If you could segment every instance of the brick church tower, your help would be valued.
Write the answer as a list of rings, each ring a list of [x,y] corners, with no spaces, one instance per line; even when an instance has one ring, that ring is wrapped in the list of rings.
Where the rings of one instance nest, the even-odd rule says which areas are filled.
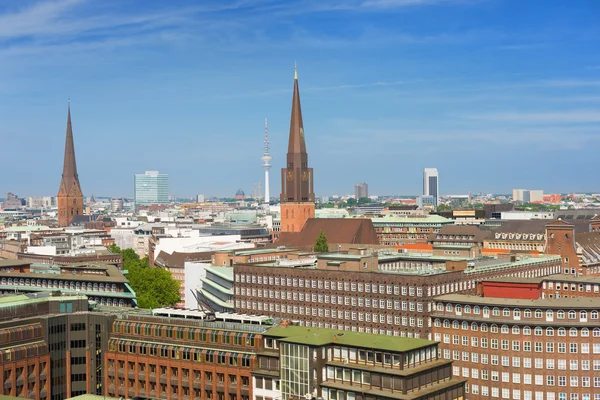
[[[66,138],[64,160],[62,178],[58,194],[58,222],[59,226],[64,227],[69,226],[77,215],[83,215],[83,196],[78,177],[73,137],[71,121],[70,106],[69,107],[66,134]]]
[[[286,168],[282,168],[281,178],[282,182],[282,192],[280,197],[281,205],[281,232],[300,232],[307,219],[315,217],[315,200],[313,188],[313,169],[308,167],[308,159],[306,148],[299,92],[297,71],[295,67],[294,85],[291,118]]]

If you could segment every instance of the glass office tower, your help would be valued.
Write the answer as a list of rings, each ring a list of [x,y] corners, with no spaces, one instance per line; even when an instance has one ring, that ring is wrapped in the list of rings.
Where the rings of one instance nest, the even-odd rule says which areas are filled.
[[[134,174],[134,198],[136,206],[141,205],[164,204],[169,202],[168,174],[161,174],[157,171],[145,171],[145,174]]]

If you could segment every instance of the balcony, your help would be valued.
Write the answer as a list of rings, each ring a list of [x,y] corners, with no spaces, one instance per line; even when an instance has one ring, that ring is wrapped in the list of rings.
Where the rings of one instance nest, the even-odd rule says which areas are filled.
[[[170,382],[172,386],[173,385],[178,386],[179,384],[178,376],[171,376]]]
[[[114,377],[115,371],[114,367],[109,367],[107,370],[108,376],[113,377]]]
[[[167,379],[166,374],[161,374],[159,379],[161,384],[165,384],[167,383]]]
[[[142,372],[139,372],[138,376],[138,380],[141,381],[145,381],[146,377],[146,375],[145,371],[140,371]]]
[[[35,400],[36,398],[36,393],[34,391],[30,391],[27,397],[28,399]]]
[[[115,386],[114,384],[110,384],[108,388],[108,393],[112,395],[113,394],[115,394]]]
[[[200,379],[194,379],[193,382],[193,388],[195,389],[199,389],[201,388],[201,384]]]
[[[125,373],[123,368],[119,368],[118,371],[118,376],[119,378],[123,378],[125,377]]]
[[[43,371],[39,374],[39,379],[42,381],[47,379],[47,373],[45,370]]]
[[[204,385],[204,390],[208,391],[212,391],[213,390],[213,386],[212,381],[208,381],[210,382],[205,382]]]
[[[136,378],[136,374],[135,371],[130,370],[129,372],[128,370],[128,378],[130,379],[134,379]]]
[[[12,380],[11,379],[7,379],[6,381],[5,379],[4,385],[4,389],[11,389],[13,386]]]
[[[237,394],[237,385],[235,384],[231,384],[229,385],[228,386],[228,393],[231,394]]]
[[[125,396],[125,388],[124,386],[120,386],[118,389],[118,394],[121,396]]]
[[[149,381],[155,383],[156,383],[156,374],[155,372],[151,372],[149,375]]]
[[[46,398],[48,395],[48,393],[46,389],[42,389],[40,392],[40,398]]]
[[[36,376],[34,373],[31,373],[28,378],[28,382],[31,383],[35,383],[37,381],[37,377]]]
[[[163,399],[167,399],[167,394],[166,392],[162,392],[160,398]]]
[[[171,395],[171,399],[174,400],[179,400],[179,398],[178,394],[174,393]]]

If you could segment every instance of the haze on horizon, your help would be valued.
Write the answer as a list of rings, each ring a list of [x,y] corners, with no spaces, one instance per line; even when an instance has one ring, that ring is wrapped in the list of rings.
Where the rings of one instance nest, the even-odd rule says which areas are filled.
[[[169,174],[171,193],[180,196],[232,196],[240,188],[249,193],[262,178],[263,120],[268,117],[272,152],[271,193],[274,198],[280,193],[280,172],[286,154],[293,81],[293,64],[297,62],[309,164],[314,169],[316,195],[350,194],[355,183],[366,181],[372,194],[420,194],[423,167],[439,169],[441,194],[474,192],[508,193],[514,188],[542,189],[547,192],[599,192],[597,150],[600,145],[600,6],[597,2],[470,0],[330,0],[286,1],[263,0],[151,1],[138,0],[94,2],[90,0],[0,1],[0,146],[4,151],[0,195],[57,195],[62,168],[68,100],[70,96],[78,171],[84,195],[132,196],[134,174],[153,169]]]

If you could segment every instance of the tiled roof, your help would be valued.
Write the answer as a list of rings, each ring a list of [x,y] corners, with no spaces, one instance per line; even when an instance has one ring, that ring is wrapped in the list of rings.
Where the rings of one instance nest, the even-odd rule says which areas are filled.
[[[578,249],[578,251],[580,247],[582,252],[581,255],[582,261],[586,264],[600,263],[600,232],[586,232],[584,233],[576,233],[575,238]]]
[[[314,246],[321,231],[325,233],[329,244],[352,244],[379,245],[379,240],[370,219],[329,219],[311,218],[305,224],[301,232],[295,233],[281,233],[279,238],[276,244],[293,247],[310,246]]]

